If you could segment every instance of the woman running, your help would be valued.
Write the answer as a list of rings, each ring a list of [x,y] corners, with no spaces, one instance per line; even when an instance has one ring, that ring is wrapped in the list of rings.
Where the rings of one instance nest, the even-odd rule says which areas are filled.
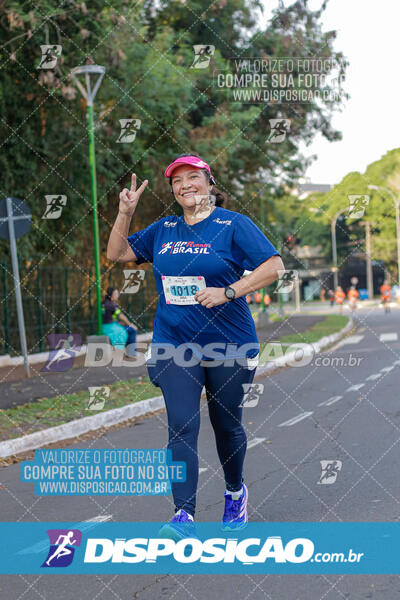
[[[388,280],[385,280],[383,284],[380,288],[381,297],[382,305],[384,308],[384,312],[386,313],[390,313],[391,288],[389,284]]]
[[[181,216],[172,215],[164,217],[144,229],[129,236],[130,223],[139,199],[147,184],[146,179],[136,191],[136,175],[132,175],[131,190],[125,188],[120,194],[119,213],[109,238],[107,258],[121,262],[152,262],[159,298],[155,319],[152,343],[147,356],[147,366],[151,382],[161,388],[166,405],[169,433],[168,447],[171,451],[173,461],[186,461],[186,481],[171,483],[176,512],[171,522],[163,528],[165,534],[183,538],[192,525],[195,513],[199,466],[197,444],[200,425],[200,396],[205,385],[210,420],[215,434],[216,446],[226,485],[223,530],[246,527],[248,490],[243,480],[243,466],[246,449],[246,434],[241,422],[244,385],[252,383],[258,359],[259,347],[255,326],[245,299],[247,294],[267,286],[278,278],[278,271],[284,269],[279,253],[249,217],[222,207],[221,195],[213,188],[215,182],[208,164],[197,155],[181,155],[168,166],[165,172],[171,186],[171,192],[183,211]],[[253,272],[241,279],[245,270]]]
[[[357,307],[357,301],[359,298],[359,293],[353,284],[348,291],[348,297],[349,307],[353,314],[354,314],[355,311]]]
[[[342,313],[343,306],[344,300],[346,296],[341,286],[337,286],[335,293],[335,301],[336,303],[339,307],[339,312]]]

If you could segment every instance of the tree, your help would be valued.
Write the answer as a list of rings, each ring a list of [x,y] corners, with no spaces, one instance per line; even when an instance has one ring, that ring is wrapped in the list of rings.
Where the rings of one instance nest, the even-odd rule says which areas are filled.
[[[88,3],[71,1],[61,5],[54,0],[46,0],[34,6],[28,2],[15,0],[1,7],[0,42],[3,76],[0,91],[0,107],[3,117],[3,151],[0,155],[0,165],[4,178],[3,194],[24,198],[32,208],[33,218],[31,233],[20,240],[20,256],[52,263],[61,263],[85,270],[92,262],[92,228],[85,106],[70,78],[70,70],[79,64],[96,63],[106,66],[106,74],[96,101],[96,147],[101,245],[104,263],[107,239],[115,217],[119,191],[129,180],[133,169],[141,180],[148,177],[150,183],[135,215],[135,229],[142,228],[159,218],[177,211],[163,174],[163,167],[179,153],[194,152],[204,155],[216,174],[219,187],[231,197],[229,208],[249,214],[258,224],[258,195],[261,185],[265,188],[267,212],[273,213],[272,195],[284,196],[285,185],[291,185],[305,169],[307,162],[299,152],[299,140],[311,141],[317,131],[332,141],[341,136],[330,127],[330,117],[340,103],[329,102],[294,103],[287,107],[277,104],[233,104],[226,91],[217,90],[214,84],[215,70],[233,69],[233,57],[329,56],[341,60],[343,55],[332,50],[335,32],[321,32],[320,18],[325,2],[318,11],[311,11],[305,0],[277,9],[271,22],[263,32],[257,26],[258,11],[262,6],[258,0],[220,0],[211,4],[205,0],[194,1],[162,0],[158,3],[142,0],[133,6],[125,0],[105,4],[99,0]],[[42,219],[45,206],[44,195],[64,194],[69,198],[61,220],[51,222]],[[267,144],[270,118],[291,118],[290,136],[281,144]],[[216,47],[209,69],[192,69],[194,44],[211,44]],[[53,70],[38,69],[42,44],[61,44],[62,52]],[[118,143],[120,119],[134,118],[141,122],[133,144]],[[8,245],[0,242],[0,250],[7,255]]]
[[[350,218],[344,213],[347,225],[353,228],[349,231],[348,240],[356,248],[364,248],[365,229],[360,221],[370,221],[372,226],[372,259],[384,260],[387,268],[393,275],[397,268],[396,247],[395,207],[391,195],[381,190],[370,190],[369,185],[381,186],[392,191],[397,198],[400,194],[400,149],[393,149],[385,154],[382,158],[368,165],[364,173],[352,172],[346,175],[327,195],[329,206],[326,211],[328,220],[339,210],[349,206],[349,196],[367,196],[368,200],[363,217],[358,219]]]

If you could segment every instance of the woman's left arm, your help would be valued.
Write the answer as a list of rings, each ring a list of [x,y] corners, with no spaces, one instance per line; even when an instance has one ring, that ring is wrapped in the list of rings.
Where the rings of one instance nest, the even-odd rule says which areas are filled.
[[[137,331],[138,329],[134,323],[130,322],[126,316],[121,311],[118,315],[118,319],[127,326],[131,326],[132,327]]]
[[[260,289],[266,287],[275,281],[279,276],[279,271],[284,271],[285,269],[284,265],[280,256],[273,256],[260,265],[247,276],[230,285],[230,287],[234,288],[236,292],[236,298],[240,297],[249,293]]]
[[[267,286],[280,277],[278,271],[284,271],[285,268],[280,256],[275,255],[262,263],[247,276],[229,285],[236,291],[236,299],[249,293]],[[225,295],[225,288],[208,287],[196,293],[195,298],[199,303],[208,308],[222,304],[229,301]]]

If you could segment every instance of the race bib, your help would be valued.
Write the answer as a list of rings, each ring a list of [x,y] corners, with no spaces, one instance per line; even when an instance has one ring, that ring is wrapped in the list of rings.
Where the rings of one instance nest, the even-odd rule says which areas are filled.
[[[165,298],[167,304],[186,305],[198,304],[194,297],[197,291],[204,290],[206,286],[204,276],[184,276],[180,277],[172,276],[166,276],[162,275],[161,277]]]

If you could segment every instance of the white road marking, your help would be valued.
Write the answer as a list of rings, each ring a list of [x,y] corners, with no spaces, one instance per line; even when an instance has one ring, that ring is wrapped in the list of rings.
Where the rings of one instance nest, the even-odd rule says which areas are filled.
[[[112,520],[112,515],[99,515],[92,518],[78,522],[74,525],[82,531],[86,531],[94,527],[96,523],[100,522],[104,522]],[[49,539],[43,539],[33,545],[23,549],[16,553],[22,555],[27,554],[43,552],[49,549]]]
[[[313,411],[308,411],[310,412],[305,412],[301,413],[295,417],[278,425],[278,427],[287,426],[291,426],[297,423],[313,414]]]
[[[358,344],[364,337],[364,335],[352,335],[354,336],[350,336],[341,341],[341,345],[356,344]]]
[[[329,398],[330,399],[324,401],[317,405],[320,406],[329,406],[342,399],[344,397],[342,396],[336,396]]]
[[[249,449],[261,443],[267,439],[268,438],[253,438],[247,445],[247,449]]]
[[[208,468],[199,468],[199,474],[200,474],[208,470]]]
[[[365,384],[363,383],[359,384],[356,384],[350,387],[346,390],[344,391],[348,392],[353,391],[357,391],[362,388]]]
[[[398,341],[398,334],[396,333],[384,333],[380,335],[379,341],[384,342]]]
[[[366,380],[366,381],[375,380],[381,377],[382,376],[381,373],[376,373],[378,374],[373,374],[369,376]]]
[[[387,372],[389,372],[395,368],[392,366],[387,366],[389,367],[385,367],[381,369],[381,371],[382,373]]]
[[[393,365],[396,366],[400,365],[400,360],[398,360],[394,362]]]
[[[341,340],[337,343],[329,348],[328,352],[331,353],[335,351],[345,345],[350,345],[359,343],[363,338],[365,336],[361,335],[353,335],[355,336],[350,336]]]

